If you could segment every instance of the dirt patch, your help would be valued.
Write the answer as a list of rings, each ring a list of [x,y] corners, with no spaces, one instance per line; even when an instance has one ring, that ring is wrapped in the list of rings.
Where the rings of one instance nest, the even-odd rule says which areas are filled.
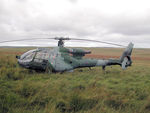
[[[115,58],[117,58],[115,59],[120,58],[120,56],[116,56],[104,55],[94,54],[90,54],[85,56],[87,58],[91,58],[104,59]],[[132,57],[133,60],[141,60],[145,61],[150,60],[150,58],[148,57]]]
[[[14,54],[12,55],[16,54],[14,55],[20,55],[24,53],[22,52],[13,52],[10,51],[6,52],[0,52],[0,54],[3,54],[1,55],[6,54]]]
[[[102,59],[115,58],[121,58],[118,56],[113,56],[105,55],[93,54],[89,54],[84,57],[91,58],[95,58]]]

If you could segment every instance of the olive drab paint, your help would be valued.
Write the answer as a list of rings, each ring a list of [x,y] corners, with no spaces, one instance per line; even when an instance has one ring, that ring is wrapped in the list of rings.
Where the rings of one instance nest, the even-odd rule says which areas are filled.
[[[77,68],[90,67],[101,66],[104,70],[106,66],[115,65],[119,65],[123,68],[121,69],[125,69],[132,64],[131,55],[133,47],[133,45],[134,44],[130,43],[129,44],[125,50],[120,58],[121,59],[111,59],[111,58],[106,60],[100,59],[93,59],[85,58],[83,57],[87,54],[89,54],[92,52],[83,50],[82,49],[70,48],[63,47],[64,44],[61,39],[58,45],[59,46],[52,49],[48,48],[40,48],[28,51],[19,57],[19,56],[16,57],[18,60],[19,65],[25,68],[36,70],[46,71],[48,69],[52,72],[58,72],[71,71]],[[63,45],[61,45],[62,43]]]

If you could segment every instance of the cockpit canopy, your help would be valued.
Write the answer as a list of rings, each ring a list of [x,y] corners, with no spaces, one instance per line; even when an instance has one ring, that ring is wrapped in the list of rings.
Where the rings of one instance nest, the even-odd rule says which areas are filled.
[[[19,60],[26,62],[28,62],[32,60],[33,60],[33,57],[36,62],[38,61],[39,62],[43,60],[48,60],[49,54],[49,52],[45,50],[37,49],[33,49],[35,50],[31,50],[23,54],[19,57]]]
[[[23,67],[33,69],[45,70],[45,67],[47,63],[48,59],[50,55],[49,50],[43,49],[36,49],[28,51],[20,56],[16,56],[16,57],[18,60],[19,65],[21,65]]]
[[[22,55],[21,54],[20,60],[30,60],[28,61],[32,60],[35,55],[36,49],[32,50],[31,50],[27,52]]]

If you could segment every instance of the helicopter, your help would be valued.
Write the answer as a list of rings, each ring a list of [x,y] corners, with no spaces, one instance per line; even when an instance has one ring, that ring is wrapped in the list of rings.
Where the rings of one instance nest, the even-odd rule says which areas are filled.
[[[128,45],[122,55],[119,59],[114,59],[112,58],[108,59],[104,59],[85,58],[83,57],[87,54],[91,54],[91,51],[84,50],[82,49],[72,48],[68,48],[64,47],[64,41],[66,40],[70,40],[89,41],[93,42],[104,43],[118,46],[122,46],[125,47],[125,46],[118,44],[107,42],[94,40],[84,39],[69,38],[61,37],[57,37],[53,38],[44,38],[47,39],[51,39],[58,40],[58,46],[51,49],[49,48],[39,48],[27,51],[20,56],[17,55],[16,57],[18,61],[18,63],[21,67],[37,71],[44,71],[48,73],[57,72],[63,72],[68,71],[73,72],[74,69],[79,68],[89,67],[89,68],[97,66],[101,66],[104,71],[106,66],[118,65],[122,67],[122,69],[125,69],[132,64],[131,55],[134,44],[131,41]],[[30,40],[34,40],[32,39],[21,39],[19,40],[4,41],[0,42],[1,43],[18,41]],[[42,38],[35,38],[38,39],[44,39]]]

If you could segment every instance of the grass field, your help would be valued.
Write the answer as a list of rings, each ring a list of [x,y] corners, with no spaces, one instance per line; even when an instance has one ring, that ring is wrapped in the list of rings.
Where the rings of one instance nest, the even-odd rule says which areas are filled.
[[[133,65],[125,70],[123,70],[118,66],[107,67],[105,72],[99,67],[95,67],[90,70],[87,68],[80,69],[76,69],[73,73],[66,72],[62,74],[58,73],[54,74],[38,73],[37,72],[25,69],[19,67],[15,58],[16,54],[21,54],[26,51],[32,48],[0,48],[0,113],[58,113],[65,112],[92,113],[150,113],[150,49],[134,49],[132,57],[133,57]],[[124,49],[110,48],[89,48],[92,50],[92,54],[85,57],[106,58],[112,57],[114,58],[118,58],[120,57]]]

